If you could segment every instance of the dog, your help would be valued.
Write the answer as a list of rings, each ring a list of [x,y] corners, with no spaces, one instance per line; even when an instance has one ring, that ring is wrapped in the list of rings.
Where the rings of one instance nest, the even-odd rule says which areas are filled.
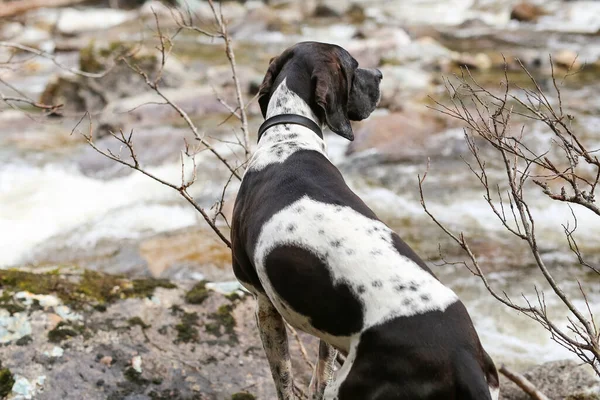
[[[309,389],[309,398],[335,400],[489,400],[498,398],[498,375],[494,364],[482,346],[466,309],[452,290],[441,284],[426,264],[349,189],[338,169],[329,161],[321,129],[324,125],[348,140],[355,139],[350,122],[365,119],[375,110],[380,98],[381,72],[375,69],[363,69],[347,51],[336,45],[314,42],[302,42],[293,46],[271,61],[259,91],[259,104],[265,121],[259,130],[258,146],[248,164],[234,205],[231,234],[233,270],[239,282],[255,296],[257,325],[280,400],[294,399],[291,364],[284,320],[296,328],[320,338],[319,352]],[[334,378],[333,367],[337,350],[347,357]]]

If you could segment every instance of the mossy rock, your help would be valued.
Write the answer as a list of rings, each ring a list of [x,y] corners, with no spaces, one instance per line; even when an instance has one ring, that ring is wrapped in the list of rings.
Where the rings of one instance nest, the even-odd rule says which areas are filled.
[[[235,393],[231,396],[231,400],[255,400],[256,398],[255,396],[247,392],[237,392],[239,393]]]
[[[201,304],[207,299],[209,295],[209,291],[206,287],[206,281],[201,281],[194,285],[194,287],[185,294],[185,301],[190,304]]]
[[[33,342],[33,339],[31,335],[26,335],[22,337],[15,341],[15,344],[18,346],[25,346]]]
[[[22,312],[26,310],[26,309],[23,305],[18,303],[14,298],[12,292],[5,290],[0,297],[0,307],[8,311],[10,315],[14,315],[16,313]]]
[[[78,325],[68,322],[62,321],[57,324],[55,328],[48,332],[48,340],[53,343],[59,343],[63,341],[83,334],[86,328],[82,325]]]
[[[48,273],[36,273],[12,269],[0,270],[0,289],[5,290],[0,300],[0,308],[6,308],[14,312],[21,311],[16,303],[12,302],[12,297],[7,291],[26,291],[36,294],[52,294],[58,297],[67,305],[74,309],[80,309],[90,306],[96,309],[105,310],[105,305],[112,303],[120,299],[136,297],[140,298],[151,297],[154,293],[155,289],[160,287],[170,289],[178,287],[166,279],[157,279],[151,278],[130,280],[118,275],[112,275],[89,270],[85,270],[81,276],[72,278],[67,278],[61,275],[59,270],[55,270]]]
[[[98,73],[104,71],[110,66],[113,61],[121,57],[132,56],[135,60],[135,45],[130,43],[115,41],[104,47],[97,46],[94,40],[91,40],[88,45],[80,50],[79,57],[79,68],[83,71],[93,73]],[[155,62],[158,60],[154,55],[151,61]]]
[[[134,368],[130,367],[123,372],[124,377],[129,381],[137,385],[146,385],[150,382],[148,380],[142,377],[142,373],[138,372]]]
[[[175,328],[177,332],[177,337],[173,343],[182,343],[198,342],[199,338],[199,333],[197,327],[196,328],[199,318],[198,314],[194,312],[192,313],[183,312],[181,319],[179,324],[175,325]]]
[[[215,321],[207,324],[205,326],[206,331],[218,337],[222,336],[223,332],[229,335],[232,342],[237,343],[237,337],[234,330],[236,323],[235,319],[232,313],[234,307],[230,304],[226,304],[228,305],[223,305],[218,308],[217,312],[211,314],[207,317]]]
[[[150,325],[148,325],[139,317],[135,317],[128,319],[128,321],[127,322],[129,327],[138,326],[140,326],[142,329],[143,330],[150,328]]]
[[[15,382],[14,376],[8,368],[2,368],[2,363],[0,360],[0,398],[4,398],[6,396],[10,393]]]

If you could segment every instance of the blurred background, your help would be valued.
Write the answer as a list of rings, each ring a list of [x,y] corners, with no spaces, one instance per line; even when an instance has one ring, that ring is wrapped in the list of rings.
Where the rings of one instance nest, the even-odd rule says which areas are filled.
[[[419,0],[316,0],[229,2],[220,4],[233,44],[242,91],[249,102],[256,93],[271,58],[296,42],[313,40],[340,44],[365,67],[378,67],[383,73],[381,105],[369,119],[354,125],[356,140],[351,143],[329,132],[326,136],[330,158],[341,170],[349,185],[430,264],[442,281],[452,287],[466,303],[485,347],[497,361],[520,367],[574,356],[551,340],[548,333],[531,320],[499,305],[488,295],[480,280],[460,266],[440,265],[439,248],[449,257],[461,257],[461,253],[426,215],[420,205],[417,180],[431,162],[424,194],[433,213],[456,232],[465,232],[494,286],[516,298],[548,287],[524,245],[508,234],[483,200],[483,190],[462,159],[469,156],[462,125],[429,107],[449,101],[443,82],[466,67],[481,84],[491,90],[499,89],[506,68],[514,85],[528,82],[516,59],[529,69],[543,89],[552,90],[550,55],[558,72],[577,71],[562,84],[562,103],[575,118],[574,127],[592,149],[600,146],[600,1]],[[138,161],[153,174],[177,184],[180,180],[183,139],[193,142],[193,136],[182,118],[149,89],[142,78],[120,61],[99,79],[68,73],[73,68],[93,74],[109,69],[114,55],[135,47],[137,60],[152,74],[160,65],[156,20],[164,33],[174,34],[178,28],[169,6],[190,7],[196,24],[211,32],[215,25],[209,3],[194,0],[184,4],[137,0],[0,0],[0,92],[4,100],[0,104],[0,268],[69,265],[132,277],[156,277],[188,281],[232,282],[229,249],[218,239],[195,210],[178,193],[93,151],[79,132],[93,132],[97,147],[119,151],[119,145],[108,132],[133,130]],[[237,165],[244,153],[234,144],[240,124],[218,100],[236,103],[231,71],[222,41],[186,29],[177,34],[163,72],[162,90],[187,113],[204,136]],[[526,195],[536,219],[541,250],[561,286],[581,304],[577,279],[589,287],[588,299],[593,313],[600,318],[600,288],[598,277],[581,268],[569,250],[561,225],[573,220],[569,207],[549,200],[534,186]],[[207,211],[218,201],[230,173],[209,152],[200,152],[196,158],[198,181],[188,190]],[[579,245],[593,261],[600,260],[600,223],[584,210],[577,209]],[[516,119],[524,125],[529,144],[538,150],[550,145],[551,135],[540,122]],[[256,101],[247,106],[252,144],[262,119]],[[45,104],[64,104],[59,110],[44,111],[9,97],[29,98]],[[560,302],[549,297],[547,306],[559,323],[567,323]],[[228,186],[223,211],[229,216],[237,187],[235,180]],[[503,171],[492,159],[487,172],[501,184]],[[42,51],[45,57],[14,47],[14,43]]]

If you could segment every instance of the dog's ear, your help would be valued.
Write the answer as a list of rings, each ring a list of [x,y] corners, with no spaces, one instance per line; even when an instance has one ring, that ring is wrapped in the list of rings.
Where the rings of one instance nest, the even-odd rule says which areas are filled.
[[[276,78],[285,64],[291,57],[293,53],[293,49],[288,49],[281,54],[280,56],[271,58],[268,69],[259,90],[258,97],[258,102],[263,116],[265,119],[270,98],[271,90]]]
[[[348,77],[346,72],[343,67],[336,63],[328,63],[327,67],[322,67],[313,71],[312,79],[315,89],[315,100],[317,104],[322,110],[328,127],[334,132],[351,141],[355,139],[348,115],[347,107],[349,96]]]

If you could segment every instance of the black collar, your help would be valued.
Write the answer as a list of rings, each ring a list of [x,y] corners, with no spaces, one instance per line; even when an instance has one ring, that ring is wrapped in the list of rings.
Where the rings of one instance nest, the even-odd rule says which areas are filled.
[[[283,124],[295,124],[303,126],[311,130],[315,133],[323,140],[323,134],[321,128],[312,120],[306,117],[300,115],[294,114],[280,114],[267,119],[263,123],[260,127],[258,131],[258,137],[257,142],[259,141],[266,130],[276,125]]]

